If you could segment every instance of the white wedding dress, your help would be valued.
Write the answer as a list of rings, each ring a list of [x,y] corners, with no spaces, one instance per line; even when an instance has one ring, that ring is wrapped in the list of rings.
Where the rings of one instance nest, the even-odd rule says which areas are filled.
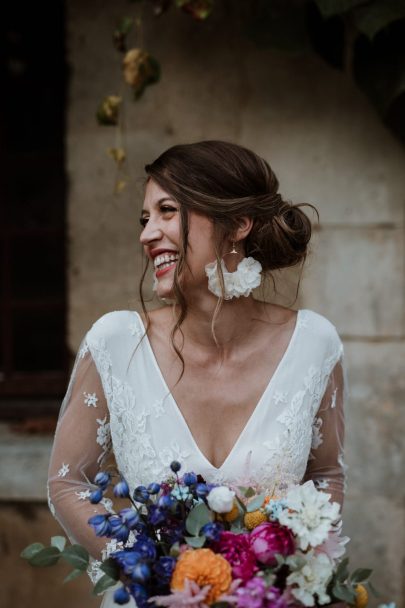
[[[342,503],[344,488],[343,442],[344,424],[343,411],[345,388],[343,361],[343,346],[335,328],[326,318],[310,310],[303,309],[298,312],[295,328],[288,346],[259,401],[227,458],[220,467],[213,466],[199,449],[163,377],[147,336],[140,315],[133,311],[117,311],[102,316],[86,334],[78,353],[62,408],[56,432],[49,473],[49,502],[51,510],[73,541],[82,544],[97,559],[106,549],[106,539],[97,538],[87,522],[90,516],[112,508],[107,498],[97,506],[88,502],[89,485],[112,449],[119,470],[132,490],[138,485],[162,480],[169,475],[169,463],[174,460],[182,462],[182,472],[193,471],[202,475],[207,481],[238,485],[253,485],[272,492],[280,484],[300,483],[303,479],[313,479],[318,486],[332,494],[333,499]],[[110,589],[104,594],[103,608],[115,606]],[[116,541],[107,542],[107,552],[116,549]]]

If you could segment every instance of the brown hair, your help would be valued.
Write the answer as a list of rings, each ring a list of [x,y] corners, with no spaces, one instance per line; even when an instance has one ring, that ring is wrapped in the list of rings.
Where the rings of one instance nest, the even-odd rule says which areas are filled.
[[[186,256],[188,244],[188,211],[200,213],[212,219],[216,244],[216,255],[222,291],[224,287],[220,261],[219,245],[224,238],[232,239],[242,217],[252,218],[253,224],[250,232],[243,243],[246,257],[251,256],[260,262],[264,273],[271,275],[271,271],[294,266],[305,261],[311,234],[311,222],[300,207],[307,206],[317,211],[313,205],[307,203],[293,204],[283,199],[278,191],[279,183],[269,164],[254,152],[237,144],[215,140],[210,140],[191,144],[175,145],[164,152],[152,163],[145,166],[146,174],[180,204],[180,211],[182,238],[180,244],[179,259],[175,269],[173,289],[175,300],[179,308],[177,320],[171,332],[172,345],[181,360],[183,368],[180,379],[184,372],[184,361],[180,351],[174,343],[174,337],[177,331],[181,331],[181,326],[187,314],[187,302],[181,287],[182,271],[186,265]],[[148,267],[148,260],[140,282],[140,297],[149,329],[149,319],[142,292],[143,283]],[[216,342],[214,327],[215,322],[224,298],[219,298],[212,322],[213,337]]]

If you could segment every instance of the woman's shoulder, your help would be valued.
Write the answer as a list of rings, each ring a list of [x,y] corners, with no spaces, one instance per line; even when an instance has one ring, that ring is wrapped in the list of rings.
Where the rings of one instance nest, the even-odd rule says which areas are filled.
[[[323,315],[311,309],[301,309],[298,311],[297,326],[303,329],[307,339],[315,340],[332,349],[341,351],[343,348],[342,342],[337,329],[333,322]]]
[[[87,334],[87,339],[100,341],[98,340],[110,341],[116,339],[122,339],[126,337],[142,335],[144,333],[142,329],[142,323],[139,315],[136,311],[130,310],[119,310],[106,313],[97,319],[93,324]]]

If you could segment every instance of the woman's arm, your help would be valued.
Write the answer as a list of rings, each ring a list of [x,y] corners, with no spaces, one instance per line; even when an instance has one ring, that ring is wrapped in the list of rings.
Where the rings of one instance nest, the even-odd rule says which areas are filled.
[[[344,432],[344,404],[346,391],[343,361],[342,357],[336,364],[330,374],[320,406],[314,420],[313,429],[312,446],[305,476],[305,480],[313,480],[317,487],[331,494],[331,500],[338,502],[343,507],[345,487],[345,466],[343,460]]]
[[[83,545],[95,559],[100,559],[107,540],[97,537],[88,523],[88,519],[94,514],[107,512],[102,503],[95,505],[91,504],[87,498],[94,486],[89,485],[101,468],[110,448],[109,415],[103,387],[95,364],[85,342],[78,354],[65,399],[62,405],[61,412],[56,431],[49,469],[48,489],[51,510],[72,541]]]

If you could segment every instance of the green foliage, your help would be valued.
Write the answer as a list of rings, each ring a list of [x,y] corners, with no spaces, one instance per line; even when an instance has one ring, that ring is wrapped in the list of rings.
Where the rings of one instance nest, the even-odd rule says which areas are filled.
[[[103,593],[106,590],[112,586],[116,584],[116,580],[106,574],[100,578],[96,584],[93,589],[93,594],[96,595]]]
[[[43,549],[44,549],[44,545],[41,543],[33,543],[28,546],[21,552],[20,557],[29,561],[32,557]]]
[[[61,553],[57,547],[49,547],[43,549],[36,553],[28,560],[30,564],[35,567],[48,567],[53,565],[57,563],[61,555]]]
[[[207,524],[213,521],[213,514],[204,503],[199,503],[191,510],[186,520],[186,528],[189,533],[194,536],[198,536],[202,527]]]
[[[264,500],[266,496],[265,494],[261,494],[256,497],[247,505],[247,509],[246,509],[248,513],[255,511],[262,507]]]
[[[188,537],[190,536],[185,537],[187,544],[194,548],[199,548],[203,547],[205,542],[206,538],[203,534],[202,536],[194,536]]]
[[[111,578],[115,580],[119,580],[119,568],[116,561],[115,562],[112,558],[108,558],[101,563],[100,569]]]
[[[89,561],[89,555],[85,548],[79,545],[75,544],[65,548],[61,554],[65,561],[66,561],[75,568],[83,571],[87,569]]]
[[[62,536],[55,536],[51,538],[51,546],[56,547],[62,552],[64,550],[66,543],[66,538]]]

